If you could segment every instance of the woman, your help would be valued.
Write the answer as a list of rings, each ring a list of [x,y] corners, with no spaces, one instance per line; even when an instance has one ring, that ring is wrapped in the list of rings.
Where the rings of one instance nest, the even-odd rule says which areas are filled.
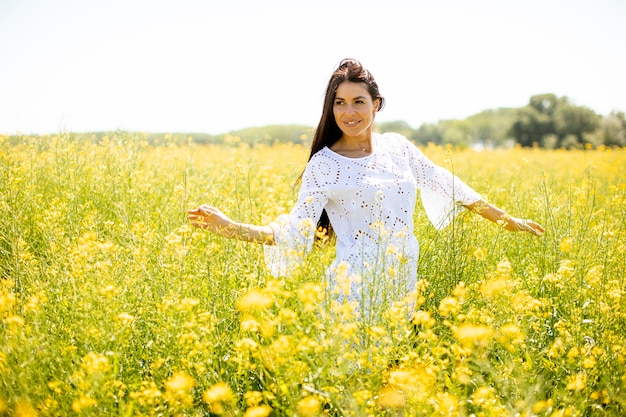
[[[288,215],[283,215],[270,224],[261,226],[235,222],[215,207],[203,205],[187,213],[192,224],[227,237],[265,244],[265,258],[271,273],[277,276],[287,275],[312,247],[319,226],[336,236],[336,259],[327,271],[328,287],[338,299],[354,301],[361,314],[371,316],[383,310],[394,301],[401,300],[415,289],[419,249],[412,220],[419,188],[426,213],[436,228],[446,227],[461,205],[494,222],[502,223],[508,231],[526,231],[538,236],[544,232],[543,227],[535,222],[512,217],[482,199],[480,195],[448,171],[434,164],[414,145],[398,134],[379,134],[373,132],[374,117],[384,107],[384,100],[372,75],[355,59],[347,59],[342,61],[331,77],[327,88],[321,120],[315,132],[308,163],[301,177],[301,186],[296,204]]]

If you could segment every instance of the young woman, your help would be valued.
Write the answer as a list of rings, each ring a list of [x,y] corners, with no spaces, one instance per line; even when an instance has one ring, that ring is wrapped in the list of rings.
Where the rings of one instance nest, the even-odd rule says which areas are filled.
[[[480,195],[448,171],[430,161],[417,147],[400,135],[392,133],[380,134],[373,132],[374,118],[385,102],[372,75],[356,59],[344,59],[332,75],[327,88],[322,115],[313,140],[309,160],[301,177],[301,186],[296,204],[288,215],[282,215],[269,225],[254,225],[235,222],[215,207],[203,205],[187,212],[190,223],[227,237],[265,244],[265,258],[271,273],[277,276],[288,275],[312,247],[319,226],[336,236],[336,259],[327,271],[328,287],[338,299],[356,301],[361,314],[374,314],[370,307],[376,305],[381,308],[410,294],[415,287],[419,246],[414,233],[413,217],[418,189],[428,217],[437,229],[447,226],[460,207],[464,207],[494,222],[501,223],[508,231],[525,231],[540,236],[545,230],[535,222],[510,216],[498,208],[482,199]]]

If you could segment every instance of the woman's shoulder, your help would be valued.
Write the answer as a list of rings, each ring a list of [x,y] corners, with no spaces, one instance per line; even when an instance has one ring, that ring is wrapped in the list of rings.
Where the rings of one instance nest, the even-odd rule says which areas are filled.
[[[383,133],[378,133],[377,135],[380,140],[379,143],[381,143],[388,148],[394,150],[401,151],[405,151],[411,147],[415,147],[415,145],[411,142],[403,135],[395,132],[387,132]]]
[[[411,143],[406,137],[399,133],[393,132],[385,132],[383,133],[377,133],[378,136],[387,143],[394,145],[400,145],[404,146]]]

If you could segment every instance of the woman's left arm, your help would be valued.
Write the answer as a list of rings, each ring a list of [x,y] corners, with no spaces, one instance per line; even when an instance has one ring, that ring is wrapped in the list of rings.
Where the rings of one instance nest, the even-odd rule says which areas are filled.
[[[470,210],[495,223],[503,225],[504,229],[510,231],[524,231],[532,233],[533,235],[540,236],[546,231],[540,224],[528,219],[522,219],[511,216],[501,209],[483,200],[479,200],[479,201],[463,206]]]

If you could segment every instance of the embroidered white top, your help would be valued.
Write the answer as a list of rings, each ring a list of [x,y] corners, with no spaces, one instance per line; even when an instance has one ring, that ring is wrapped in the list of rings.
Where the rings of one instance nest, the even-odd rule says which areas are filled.
[[[419,248],[414,232],[413,218],[418,188],[427,216],[438,230],[445,227],[461,206],[476,202],[482,197],[447,170],[433,163],[414,145],[401,135],[393,133],[380,134],[374,133],[372,139],[372,154],[361,158],[347,158],[325,147],[314,155],[305,168],[297,201],[290,214],[281,215],[269,225],[273,228],[275,245],[265,247],[265,260],[273,276],[284,276],[301,263],[304,255],[311,250],[315,235],[315,227],[323,209],[325,208],[336,236],[336,259],[327,271],[333,285],[333,276],[347,273],[373,277],[384,273],[388,276],[403,278],[398,289],[402,294],[414,288]],[[349,298],[361,299],[364,294],[355,294],[350,291]],[[352,290],[359,292],[353,285]]]

